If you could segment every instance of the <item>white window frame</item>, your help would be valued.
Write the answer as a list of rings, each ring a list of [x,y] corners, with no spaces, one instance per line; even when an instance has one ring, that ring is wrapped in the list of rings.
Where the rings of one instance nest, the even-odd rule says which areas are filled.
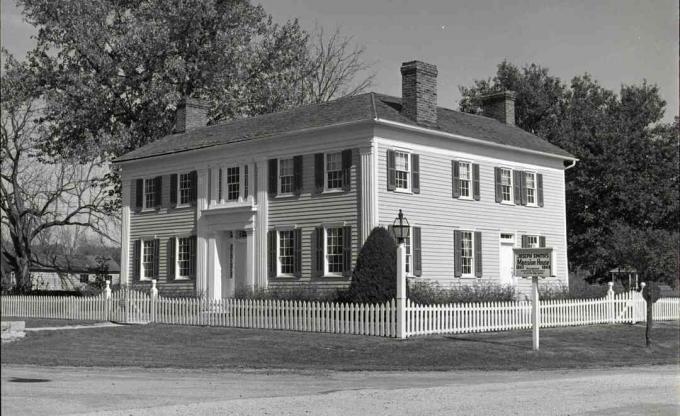
[[[177,194],[177,207],[185,207],[191,204],[191,173],[189,172],[185,172],[183,173],[177,173],[177,188],[176,190]],[[186,202],[182,202],[182,189],[188,189],[188,197]],[[182,178],[185,177],[189,184],[189,188],[182,188]]]
[[[190,280],[192,275],[180,275],[180,261],[179,257],[180,247],[180,239],[184,239],[189,240],[194,236],[191,235],[184,235],[180,236],[175,236],[175,244],[174,263],[175,267],[174,280]],[[196,257],[197,253],[196,254],[197,248],[195,243],[193,257]],[[191,262],[192,256],[191,251],[189,251],[189,262]],[[191,250],[191,244],[189,241],[189,250]],[[192,268],[190,264],[189,269]]]
[[[461,251],[461,277],[465,278],[469,278],[476,277],[475,274],[475,232],[472,230],[461,230],[461,244],[464,248],[464,234],[469,233],[470,235],[470,248],[471,256],[469,257],[471,262],[470,267],[470,273],[465,273],[463,269],[464,268],[463,261],[463,254]]]
[[[472,162],[465,160],[458,160],[459,172],[458,178],[459,184],[459,199],[469,200],[473,200],[473,188],[472,190],[473,183]],[[467,184],[468,195],[463,195],[463,180],[461,176],[462,166],[467,164],[468,177],[465,181]]]
[[[501,171],[500,183],[501,189],[501,203],[504,204],[514,205],[514,177],[512,168],[504,167],[500,167]],[[509,172],[510,185],[509,186],[509,200],[505,200],[503,197],[503,171]]]
[[[412,161],[411,152],[403,150],[394,149],[395,160],[395,164],[394,168],[395,172],[395,192],[401,192],[410,193],[412,188]],[[406,163],[407,167],[406,171],[406,182],[407,186],[405,188],[398,186],[398,180],[397,173],[405,171],[397,169],[397,162],[400,155],[406,155]]]
[[[294,269],[295,259],[296,253],[295,253],[297,233],[295,227],[282,227],[276,229],[276,259],[277,263],[276,276],[279,277],[294,277],[294,271],[290,273],[283,273],[282,269],[281,254],[281,232],[293,232],[293,244],[292,248],[293,264],[293,269]]]
[[[243,189],[242,184],[243,180],[242,175],[242,165],[232,165],[224,168],[222,170],[224,177],[222,181],[224,188],[222,192],[222,197],[224,202],[234,202],[242,200]],[[234,183],[229,183],[229,169],[237,169],[238,181]],[[231,199],[229,193],[230,189],[229,190],[230,185],[236,185],[238,189],[237,193],[236,198]]]
[[[323,248],[324,264],[324,277],[341,277],[344,275],[345,269],[344,271],[345,257],[346,253],[344,251],[344,224],[327,224],[323,226],[324,234]],[[328,251],[328,229],[336,229],[340,230],[340,235],[342,239],[343,237],[341,248],[342,246],[342,262],[343,270],[339,272],[332,272],[329,270]]]
[[[295,183],[295,178],[294,157],[288,158],[279,158],[277,164],[277,195],[282,196],[289,196],[293,195],[294,191]],[[290,176],[292,179],[291,186],[291,190],[288,192],[282,192],[282,177],[281,173],[282,169],[282,161],[290,161],[291,170],[291,174],[286,176],[286,177]]]
[[[146,277],[145,258],[145,249],[146,243],[150,243],[152,251],[150,257],[151,255],[152,272],[153,274],[153,264],[155,260],[153,256],[154,256],[154,244],[155,239],[148,238],[146,239],[141,239],[140,241],[141,249],[139,263],[140,261],[139,270],[140,270],[139,279],[141,281],[150,281],[154,279],[154,276]]]
[[[525,183],[528,183],[528,176],[533,176],[533,188],[529,188],[528,184],[525,190],[527,201],[527,206],[531,206],[534,207],[538,206],[537,195],[538,191],[537,182],[537,176],[536,172],[532,171],[524,171],[525,179]],[[533,202],[529,202],[529,190],[532,189],[533,191]]]
[[[406,250],[406,277],[414,277],[413,270],[413,248],[412,244],[414,224],[410,224],[408,236],[404,241],[404,245]]]
[[[153,178],[144,178],[143,181],[143,210],[152,210],[156,208],[153,204],[153,200],[156,198],[153,196],[156,191],[155,186],[155,177]],[[147,190],[147,183],[149,183],[153,184],[153,191],[150,192],[152,196],[152,198],[151,196],[152,202],[151,206],[147,205],[147,196],[149,193]]]
[[[538,235],[530,235],[526,234],[524,235],[527,239],[527,247],[525,248],[540,248],[540,236]],[[529,242],[529,239],[535,239],[535,243]]]
[[[344,182],[342,160],[342,152],[341,151],[337,152],[332,152],[324,153],[324,192],[329,192],[342,191],[344,188]],[[328,161],[328,157],[331,155],[338,156],[339,158],[340,169],[332,172],[338,172],[340,176],[340,186],[332,188],[328,186],[329,178]]]

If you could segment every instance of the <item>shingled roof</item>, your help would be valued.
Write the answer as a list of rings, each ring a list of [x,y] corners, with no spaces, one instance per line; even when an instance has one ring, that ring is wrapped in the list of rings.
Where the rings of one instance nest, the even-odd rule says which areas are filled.
[[[306,129],[379,119],[417,126],[415,122],[401,114],[401,98],[371,92],[351,97],[347,97],[324,103],[301,106],[290,110],[222,123],[216,125],[203,127],[164,137],[121,156],[113,162],[122,162],[187,151],[274,136]],[[437,107],[438,126],[432,130],[473,138],[492,143],[551,154],[568,159],[575,159],[571,154],[539,137],[525,131],[518,127],[509,125],[494,119]]]

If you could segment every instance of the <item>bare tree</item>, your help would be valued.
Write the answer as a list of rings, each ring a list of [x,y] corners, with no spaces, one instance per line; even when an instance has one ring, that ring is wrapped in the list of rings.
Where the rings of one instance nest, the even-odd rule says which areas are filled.
[[[2,89],[0,125],[0,158],[2,162],[0,173],[0,211],[3,236],[9,235],[9,245],[3,242],[2,253],[16,272],[17,288],[21,291],[31,290],[31,280],[29,270],[31,262],[37,260],[34,251],[35,243],[53,243],[58,234],[57,230],[64,227],[79,227],[86,228],[100,235],[109,237],[108,228],[115,224],[105,206],[111,194],[102,181],[106,171],[97,160],[82,163],[69,159],[49,157],[40,150],[44,139],[47,126],[40,122],[35,93],[27,93],[24,73],[21,65],[6,55],[5,71],[2,75]]]
[[[352,37],[342,35],[338,27],[330,36],[326,36],[323,29],[317,28],[310,38],[308,49],[308,74],[303,85],[305,103],[319,103],[346,96],[356,95],[366,91],[371,86],[375,76],[370,70],[370,64],[364,61],[365,47],[355,44]]]

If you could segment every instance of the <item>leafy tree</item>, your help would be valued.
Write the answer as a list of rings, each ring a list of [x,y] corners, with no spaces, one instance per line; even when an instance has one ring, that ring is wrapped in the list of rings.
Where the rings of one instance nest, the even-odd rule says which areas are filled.
[[[667,284],[675,286],[679,283],[678,266],[680,247],[680,235],[677,231],[673,232],[659,229],[641,229],[622,224],[614,224],[608,236],[610,249],[620,265],[634,268],[646,284],[643,294],[646,301],[646,325],[645,338],[647,347],[651,347],[651,330],[653,326],[653,304],[660,298],[659,284]]]
[[[510,89],[517,92],[516,109],[518,126],[536,134],[572,153],[579,159],[575,167],[566,171],[566,187],[569,258],[572,267],[587,269],[594,279],[605,278],[606,272],[618,262],[606,243],[613,224],[621,221],[635,228],[675,231],[680,215],[678,177],[678,122],[673,125],[661,123],[665,107],[657,86],[648,84],[623,86],[618,94],[604,88],[588,75],[574,77],[568,85],[549,74],[548,70],[534,64],[528,65],[521,69],[508,62],[502,62],[494,79],[475,81],[474,87],[460,87],[463,98],[460,103],[461,111],[479,112],[478,96],[495,91]]]
[[[346,295],[348,300],[356,302],[385,302],[396,297],[396,245],[394,237],[384,228],[376,227],[371,232],[358,255],[349,290]]]

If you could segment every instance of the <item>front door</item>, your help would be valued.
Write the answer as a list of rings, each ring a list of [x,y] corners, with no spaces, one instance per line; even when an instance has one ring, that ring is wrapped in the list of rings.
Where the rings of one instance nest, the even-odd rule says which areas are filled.
[[[247,243],[245,236],[238,236],[234,240],[234,260],[233,275],[236,286],[236,290],[240,291],[246,288],[247,284]]]
[[[513,278],[513,255],[514,239],[512,234],[501,234],[500,255],[500,284],[505,285],[514,285],[515,282]]]

